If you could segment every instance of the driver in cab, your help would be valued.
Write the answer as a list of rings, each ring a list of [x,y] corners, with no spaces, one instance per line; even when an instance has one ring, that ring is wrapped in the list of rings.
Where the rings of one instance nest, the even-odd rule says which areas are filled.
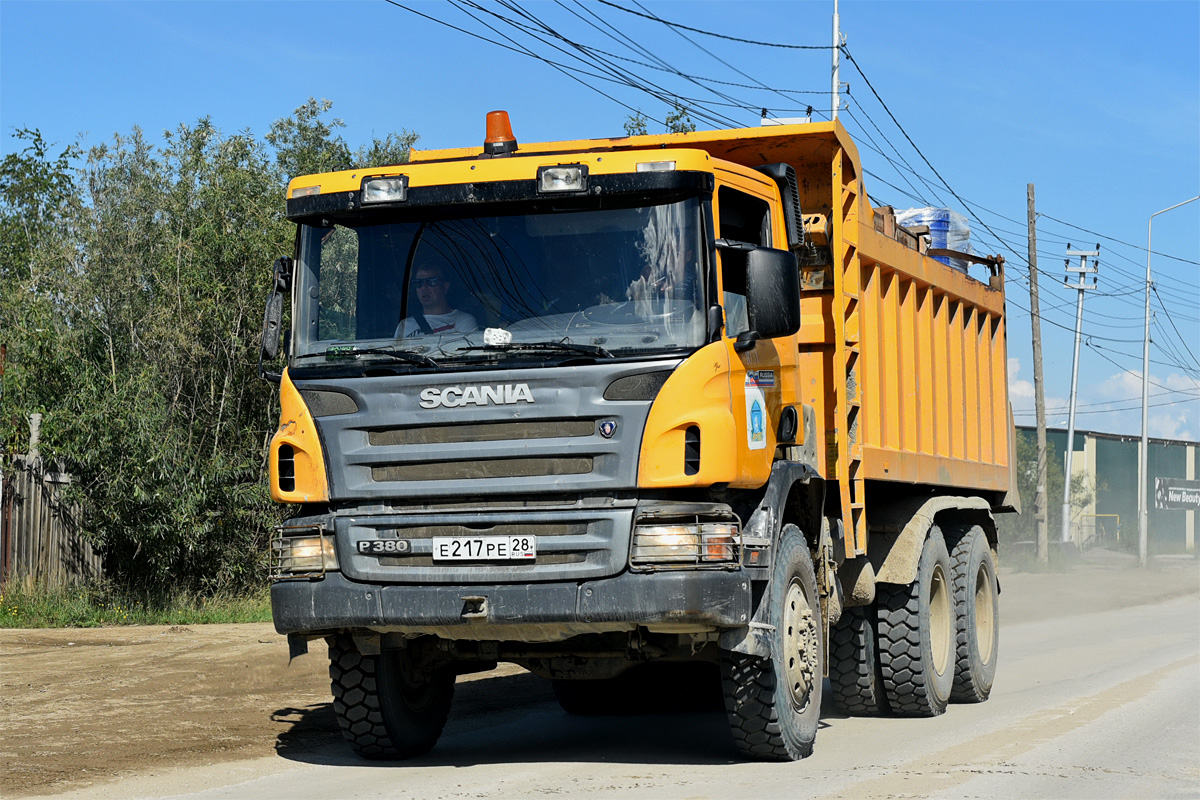
[[[453,307],[447,298],[451,285],[441,268],[436,266],[422,266],[417,269],[411,284],[410,299],[414,290],[422,309],[421,313],[404,318],[397,327],[395,338],[409,338],[426,335],[473,331],[478,329],[478,323],[473,315]]]

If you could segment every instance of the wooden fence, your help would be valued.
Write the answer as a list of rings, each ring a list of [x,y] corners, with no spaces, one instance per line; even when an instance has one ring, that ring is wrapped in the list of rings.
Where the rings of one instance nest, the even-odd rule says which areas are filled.
[[[65,500],[63,491],[72,478],[37,457],[29,458],[14,457],[0,460],[0,587],[12,580],[29,581],[53,588],[90,582],[103,576],[102,559],[82,537],[78,529],[79,509]]]

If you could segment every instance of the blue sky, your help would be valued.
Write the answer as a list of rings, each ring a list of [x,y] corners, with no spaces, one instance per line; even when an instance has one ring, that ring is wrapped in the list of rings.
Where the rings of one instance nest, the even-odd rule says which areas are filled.
[[[1075,295],[1059,286],[1065,247],[1101,245],[1100,290],[1086,297],[1077,427],[1125,434],[1140,431],[1140,371],[1148,215],[1200,193],[1200,2],[844,2],[839,14],[850,52],[905,131],[959,197],[1004,241],[1002,245],[972,219],[975,249],[1008,255],[1009,347],[1012,396],[1019,422],[1032,424],[1032,366],[1025,257],[1026,183],[1036,183],[1042,296],[1048,423],[1065,428]],[[419,147],[467,146],[481,142],[486,111],[507,108],[520,141],[619,135],[628,110],[584,84],[662,120],[666,104],[639,90],[579,74],[580,83],[539,61],[480,41],[385,2],[0,2],[0,154],[14,151],[13,129],[35,126],[51,141],[96,144],[138,125],[151,136],[206,115],[227,133],[247,129],[259,135],[310,96],[331,99],[351,146],[402,128],[420,133]],[[790,90],[784,93],[708,83],[702,87],[665,72],[618,60],[619,67],[745,126],[757,124],[757,107],[829,109],[830,53],[756,46],[675,30],[597,2],[522,2],[522,9],[574,42],[707,79]],[[1200,440],[1200,201],[1155,218],[1153,269],[1157,285],[1151,356],[1151,435]],[[938,180],[844,57],[841,79],[850,84],[850,109],[841,119],[860,144],[869,192],[877,204],[963,206]],[[669,21],[760,42],[829,45],[833,2],[643,2],[645,10]],[[502,38],[449,2],[399,1],[417,11],[493,39]],[[471,12],[526,48],[579,69],[585,66],[476,9]],[[487,11],[510,17],[516,13],[489,0],[476,0]],[[635,0],[615,0],[636,11]]]

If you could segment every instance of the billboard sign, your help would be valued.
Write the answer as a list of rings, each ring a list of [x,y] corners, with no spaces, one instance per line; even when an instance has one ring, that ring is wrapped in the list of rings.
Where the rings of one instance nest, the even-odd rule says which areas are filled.
[[[1188,510],[1200,510],[1200,481],[1175,478],[1156,478],[1155,485],[1156,508],[1161,509]]]

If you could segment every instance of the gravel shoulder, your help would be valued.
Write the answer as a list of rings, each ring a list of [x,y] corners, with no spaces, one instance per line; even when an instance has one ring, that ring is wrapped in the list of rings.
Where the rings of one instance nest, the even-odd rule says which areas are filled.
[[[0,630],[0,796],[11,798],[62,793],[137,775],[145,776],[274,755],[292,758],[341,738],[331,709],[324,649],[314,642],[311,653],[289,662],[286,641],[267,624],[175,626],[153,626],[63,630]],[[1200,575],[1195,558],[1160,557],[1149,570],[1136,570],[1132,557],[1095,550],[1063,573],[1021,573],[1001,568],[1001,615],[1005,626],[1155,603],[1200,593]],[[523,703],[551,701],[549,686],[510,664],[495,671],[461,678],[451,721],[488,714],[503,714],[515,696]]]

